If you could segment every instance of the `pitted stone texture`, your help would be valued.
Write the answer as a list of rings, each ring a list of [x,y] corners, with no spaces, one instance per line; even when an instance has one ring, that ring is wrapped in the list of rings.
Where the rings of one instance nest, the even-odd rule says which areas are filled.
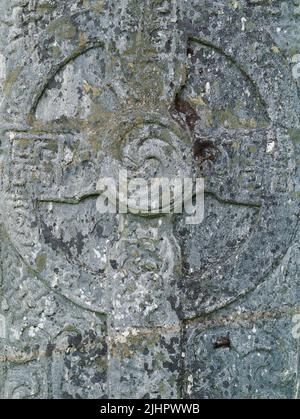
[[[9,398],[299,398],[299,346],[293,321],[299,310],[299,202],[300,104],[294,68],[298,51],[300,9],[295,2],[270,1],[146,0],[81,0],[71,2],[51,0],[0,0],[0,53],[0,397]],[[97,211],[98,181],[101,176],[117,176],[118,170],[127,168],[131,176],[205,176],[205,219],[201,225],[189,226],[182,215],[149,217],[144,214],[102,215]]]

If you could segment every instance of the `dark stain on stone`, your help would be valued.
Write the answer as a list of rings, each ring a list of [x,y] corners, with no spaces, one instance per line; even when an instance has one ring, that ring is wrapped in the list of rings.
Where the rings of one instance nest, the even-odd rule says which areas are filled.
[[[166,52],[170,53],[168,52],[170,52],[172,47],[172,42],[170,38],[169,41],[168,39],[165,45],[165,48]]]
[[[77,236],[76,239],[71,241],[72,243],[74,240],[77,250],[78,254],[81,254],[84,247],[84,238],[85,238],[81,232],[80,232],[76,234],[78,235]]]
[[[103,375],[100,373],[98,372],[97,371],[91,379],[91,381],[93,384],[102,383],[103,381]]]
[[[115,270],[118,269],[118,265],[116,261],[117,260],[110,260],[111,267]]]
[[[89,336],[89,338],[91,342],[95,342],[95,341],[97,337],[96,333],[92,330],[89,330],[88,334]]]
[[[201,138],[197,138],[194,143],[193,146],[193,150],[195,157],[197,157],[202,162],[207,160],[214,161],[215,161],[216,157],[216,149],[214,143],[210,140],[203,139]]]
[[[51,79],[48,85],[48,89],[57,89],[57,90],[61,89],[62,85],[62,82],[57,78],[59,77],[55,77]]]
[[[223,335],[223,337],[219,337],[214,343],[213,347],[215,348],[213,349],[220,349],[231,348],[231,342],[229,336],[224,337]]]
[[[163,362],[163,367],[170,372],[174,372],[178,371],[178,360],[173,361],[175,362],[168,362],[170,361]]]
[[[69,345],[74,347],[78,349],[81,345],[82,340],[82,336],[80,333],[76,335],[72,335],[68,337],[68,341]]]
[[[56,251],[59,250],[63,250],[71,260],[73,257],[71,250],[75,246],[78,255],[81,254],[84,246],[84,240],[85,238],[80,231],[74,239],[73,237],[70,241],[64,242],[62,237],[58,238],[54,236],[53,232],[53,227],[46,225],[42,219],[41,224],[41,228],[46,245],[47,244],[51,246],[52,250]]]
[[[186,101],[182,98],[180,94],[177,94],[173,103],[170,109],[171,114],[175,120],[176,120],[183,125],[187,125],[192,133],[194,132],[196,123],[198,119],[198,116],[194,108]],[[180,118],[177,117],[180,116]]]
[[[54,350],[56,346],[55,344],[49,343],[48,344],[46,350],[46,357],[51,357]]]
[[[187,54],[188,56],[192,56],[194,53],[194,51],[190,45],[187,49]]]
[[[99,224],[97,224],[96,227],[96,232],[98,237],[102,237],[103,235],[104,230],[102,226]]]

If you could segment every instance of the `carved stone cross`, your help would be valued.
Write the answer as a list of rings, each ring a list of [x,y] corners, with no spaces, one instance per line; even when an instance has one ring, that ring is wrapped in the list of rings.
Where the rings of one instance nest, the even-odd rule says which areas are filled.
[[[119,2],[94,2],[89,9],[68,13],[64,10],[37,32],[19,65],[7,75],[1,114],[0,208],[2,247],[2,303],[0,337],[4,397],[82,397],[137,398],[150,397],[179,398],[192,393],[193,381],[188,373],[193,355],[189,355],[194,323],[209,321],[219,311],[238,304],[241,299],[257,289],[281,262],[293,240],[298,220],[299,202],[295,180],[295,157],[293,134],[298,126],[299,104],[291,110],[290,101],[297,102],[292,78],[281,56],[275,58],[268,37],[241,29],[243,33],[241,38],[222,22],[214,31],[206,31],[197,8],[193,19],[184,1],[131,0]],[[204,176],[206,181],[207,217],[201,226],[185,226],[183,216],[144,217],[138,214],[99,214],[96,207],[98,178],[109,175],[117,178],[119,169],[127,169],[131,176]]]

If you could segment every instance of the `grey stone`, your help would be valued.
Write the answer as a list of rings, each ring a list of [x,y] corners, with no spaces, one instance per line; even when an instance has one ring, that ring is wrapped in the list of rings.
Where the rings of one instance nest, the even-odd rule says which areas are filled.
[[[0,398],[299,398],[299,270],[300,124],[299,79],[297,75],[300,8],[297,2],[232,0],[171,0],[77,0],[0,0]],[[100,177],[114,176],[125,167],[132,177],[142,174],[147,178],[158,172],[164,176],[205,177],[205,219],[201,225],[187,225],[184,214],[148,217],[137,214],[99,214],[96,204],[99,194],[97,183]]]

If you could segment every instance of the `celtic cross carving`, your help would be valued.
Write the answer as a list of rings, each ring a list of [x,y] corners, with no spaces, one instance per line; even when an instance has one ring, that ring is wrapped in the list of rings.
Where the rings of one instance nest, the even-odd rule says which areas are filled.
[[[299,127],[299,105],[292,75],[281,55],[274,56],[269,37],[241,26],[241,37],[221,19],[213,32],[206,30],[205,17],[192,2],[188,9],[182,1],[130,0],[125,2],[94,2],[90,8],[52,19],[45,29],[41,29],[19,66],[10,75],[1,109],[0,222],[2,243],[2,300],[0,322],[0,344],[3,349],[1,374],[5,383],[2,397],[108,397],[112,398],[149,397],[180,398],[193,393],[193,383],[188,372],[196,362],[189,342],[197,342],[206,347],[206,334],[193,325],[213,321],[214,315],[237,305],[266,281],[286,256],[298,227],[299,199],[297,192],[294,134]],[[202,225],[188,226],[181,215],[142,216],[138,214],[98,214],[96,203],[98,197],[97,182],[103,176],[117,176],[120,169],[127,169],[130,176],[150,177],[158,173],[171,177],[179,174],[182,178],[194,175],[205,178],[206,218]],[[11,305],[12,298],[20,302],[19,314]],[[22,382],[26,370],[29,384]],[[291,110],[290,101],[298,104]]]

